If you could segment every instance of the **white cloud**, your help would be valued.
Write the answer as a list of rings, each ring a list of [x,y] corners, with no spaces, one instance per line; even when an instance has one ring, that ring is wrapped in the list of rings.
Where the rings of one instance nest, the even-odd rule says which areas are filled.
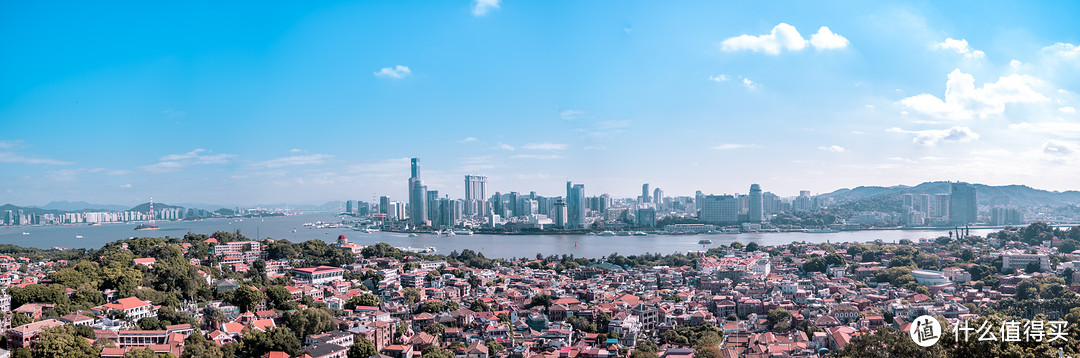
[[[743,77],[742,82],[744,86],[751,90],[757,89],[759,86],[758,84],[748,78],[744,78]]]
[[[514,147],[508,144],[503,143],[499,143],[498,148],[501,149],[510,151],[514,151],[515,149]]]
[[[711,76],[711,75],[707,78],[711,81],[718,82],[724,82],[728,81],[732,78],[726,74],[722,74],[717,76]]]
[[[821,146],[817,148],[820,150],[836,153],[841,153],[846,152],[846,148],[836,145],[832,145],[828,146]]]
[[[1049,99],[1032,88],[1041,82],[1037,79],[1030,76],[1015,74],[998,78],[998,82],[985,84],[980,88],[976,88],[973,76],[956,69],[949,74],[946,86],[945,101],[931,94],[922,94],[902,99],[901,104],[914,111],[938,118],[945,119],[964,119],[983,118],[1004,113],[1006,103],[1030,103],[1047,101]]]
[[[332,158],[332,155],[324,154],[313,154],[309,155],[292,156],[277,158],[255,163],[251,166],[258,168],[278,168],[287,166],[308,165],[323,164],[328,159]]]
[[[121,185],[121,188],[130,188],[133,186],[130,184],[125,184]]]
[[[579,118],[587,113],[582,110],[565,110],[560,112],[560,118],[568,120],[573,120]]]
[[[985,53],[980,50],[976,50],[970,47],[966,39],[962,39],[958,40],[950,38],[946,38],[943,42],[936,43],[931,47],[936,50],[950,50],[962,55],[966,58],[971,59],[979,59],[985,57]]]
[[[478,139],[474,137],[467,137],[457,142],[462,143],[474,142],[478,141]]]
[[[1015,69],[1020,67],[1024,64],[1023,63],[1017,60],[1014,59],[1010,61],[1010,67]]]
[[[521,154],[519,155],[515,155],[511,158],[530,159],[548,160],[553,159],[561,159],[565,157],[558,155],[548,155],[526,154]]]
[[[782,50],[795,51],[801,51],[809,45],[819,50],[844,48],[849,44],[848,40],[842,36],[834,33],[824,25],[808,40],[804,39],[794,26],[784,23],[779,23],[768,34],[756,36],[746,34],[726,39],[721,43],[721,50],[726,51],[736,51],[749,50],[755,52],[761,52],[771,55],[778,55]]]
[[[533,143],[527,144],[522,146],[523,149],[532,150],[564,150],[567,148],[567,144],[560,144],[554,143],[544,142],[542,143]]]
[[[967,142],[979,139],[979,135],[967,127],[955,126],[951,128],[940,130],[920,130],[916,131],[910,130],[904,130],[896,127],[888,129],[889,132],[909,134],[914,134],[913,142],[920,145],[928,146],[932,146],[942,142]]]
[[[290,151],[288,152],[292,153],[296,153],[303,152],[303,150],[301,149],[296,148],[288,150]]]
[[[1070,156],[1078,151],[1076,144],[1053,140],[1048,140],[1043,144],[1042,148],[1042,152],[1049,155],[1058,156]]]
[[[1080,135],[1080,123],[1059,121],[1061,122],[1044,121],[1042,122],[1024,122],[1016,124],[1010,124],[1008,129],[1018,131],[1027,131],[1036,133],[1051,134],[1070,136]]]
[[[1080,59],[1080,47],[1069,43],[1057,43],[1053,45],[1043,48],[1042,51],[1047,52],[1051,55],[1062,59],[1071,60]]]
[[[474,0],[474,6],[472,12],[473,16],[484,16],[487,12],[491,10],[500,8],[500,4],[501,0]]]
[[[160,158],[158,163],[150,165],[141,166],[140,168],[148,172],[163,173],[175,172],[181,170],[185,167],[192,165],[226,164],[232,158],[237,155],[227,154],[210,154],[212,151],[202,148],[198,148],[186,153],[165,155]]]
[[[72,162],[44,158],[26,157],[14,152],[0,152],[0,163],[10,163],[33,164],[56,165],[69,165],[74,163]]]
[[[393,67],[385,67],[374,73],[375,76],[379,78],[389,78],[400,79],[409,75],[411,75],[411,70],[406,66],[398,65]]]
[[[728,150],[748,148],[756,147],[756,144],[744,144],[726,143],[710,147],[710,149],[717,150]]]
[[[1059,112],[1063,114],[1076,114],[1077,112],[1075,107],[1067,106],[1066,107],[1062,107],[1058,109]]]
[[[810,43],[812,46],[819,50],[830,49],[838,49],[845,48],[850,42],[844,37],[834,33],[826,26],[822,26],[817,33],[811,36]]]

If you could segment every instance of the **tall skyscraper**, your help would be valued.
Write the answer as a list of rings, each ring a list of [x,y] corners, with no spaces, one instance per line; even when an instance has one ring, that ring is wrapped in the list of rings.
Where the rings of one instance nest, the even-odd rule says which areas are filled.
[[[950,194],[935,194],[933,209],[931,213],[931,217],[938,218],[947,218],[949,215],[949,210]]]
[[[418,158],[411,158],[411,176],[409,180],[409,206],[410,222],[413,227],[420,227],[426,225],[427,219],[427,201],[426,188],[419,177],[419,163]]]
[[[642,194],[640,198],[640,203],[645,204],[645,203],[649,203],[651,202],[649,189],[649,185],[650,184],[646,183],[642,185]]]
[[[976,195],[976,190],[974,186],[964,183],[950,183],[949,221],[954,225],[960,226],[970,224],[978,221],[978,217]]]
[[[477,212],[482,210],[482,202],[486,197],[486,190],[487,176],[472,175],[466,175],[465,178],[465,196],[464,194],[465,215],[478,215]]]
[[[565,228],[567,225],[567,203],[561,199],[557,199],[555,202],[552,217],[555,227],[560,228]]]
[[[427,217],[430,221],[430,225],[437,227],[447,224],[442,221],[441,210],[443,209],[440,204],[439,194],[437,190],[430,190],[426,192]]]
[[[751,184],[749,194],[748,217],[748,221],[752,223],[759,223],[763,221],[764,215],[762,191],[758,184]]]
[[[586,202],[585,192],[585,188],[583,184],[573,184],[570,180],[567,183],[567,212],[568,210],[567,225],[568,228],[584,228],[585,224],[586,210],[585,206]]]
[[[379,206],[379,213],[382,214],[389,214],[390,212],[390,198],[387,196],[382,196],[380,197]]]
[[[652,202],[658,207],[660,207],[663,203],[663,191],[659,188],[655,188],[653,191]]]

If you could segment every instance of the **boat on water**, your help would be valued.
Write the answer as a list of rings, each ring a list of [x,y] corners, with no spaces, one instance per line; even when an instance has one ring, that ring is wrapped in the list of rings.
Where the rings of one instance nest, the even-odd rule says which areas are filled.
[[[616,234],[614,232],[610,231],[603,231],[596,235],[600,236],[604,236],[607,237],[612,236],[616,236]]]
[[[741,231],[737,228],[724,228],[721,230],[721,234],[741,234]]]
[[[22,235],[30,235],[30,233],[28,232],[22,232]]]
[[[631,234],[630,232],[626,231],[622,231],[617,233],[617,236],[630,236]]]
[[[702,239],[704,240],[699,240],[698,244],[705,245],[714,243],[711,241],[713,240],[706,239]]]
[[[75,238],[77,239],[81,239],[84,237],[81,235],[76,235]]]
[[[150,223],[152,224],[141,224],[135,227],[134,230],[139,231],[144,231],[157,230],[160,228],[155,224]]]
[[[434,247],[416,248],[410,247],[396,247],[396,250],[397,249],[404,252],[415,253],[432,253],[437,252],[437,249]]]
[[[451,230],[448,230],[444,232],[441,234],[444,236],[450,237],[448,236],[456,236],[455,232]]]
[[[464,235],[468,236],[469,235],[473,235],[473,232],[470,230],[453,230],[452,232],[457,235]]]
[[[823,229],[819,229],[807,230],[806,233],[835,233],[839,232],[839,231],[829,228],[825,228]]]
[[[408,233],[408,237],[417,237],[418,235],[414,233],[410,233],[409,235]]]
[[[637,231],[632,233],[632,236],[647,236],[648,234],[644,232],[640,231]]]

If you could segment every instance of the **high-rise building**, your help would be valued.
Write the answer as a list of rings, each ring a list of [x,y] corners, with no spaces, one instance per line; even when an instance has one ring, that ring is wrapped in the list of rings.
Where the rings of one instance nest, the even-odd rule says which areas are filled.
[[[663,203],[663,191],[659,188],[655,188],[653,191],[652,202],[658,207],[660,207]]]
[[[638,227],[656,227],[656,209],[652,207],[644,207],[642,208],[638,208],[636,214],[635,218],[635,222]]]
[[[701,202],[698,204],[700,209],[700,215],[699,220],[704,223],[710,224],[727,225],[733,225],[738,223],[738,199],[731,195],[707,195],[702,197]]]
[[[640,203],[644,204],[645,203],[649,203],[651,202],[650,198],[649,185],[648,183],[644,183],[642,187],[642,194],[640,198]]]
[[[465,190],[464,203],[465,215],[473,216],[478,214],[483,208],[482,202],[486,197],[487,176],[471,175],[465,175]]]
[[[945,218],[949,217],[949,210],[950,194],[936,194],[934,200],[934,204],[932,207],[931,217],[938,218]]]
[[[1023,214],[1016,207],[1002,206],[997,206],[991,209],[991,225],[1019,225],[1024,223]]]
[[[426,188],[419,177],[419,163],[418,158],[411,158],[411,176],[409,180],[409,219],[413,227],[420,227],[427,225],[427,201]]]
[[[570,181],[567,181],[567,228],[584,228],[585,226],[586,211],[585,204],[586,200],[585,193],[585,186],[582,184],[574,184]]]
[[[348,213],[353,213],[354,211],[354,205],[355,201],[351,200],[346,200],[345,212]]]
[[[773,193],[769,192],[764,192],[762,195],[762,203],[763,211],[765,215],[778,213],[782,211],[782,199],[777,195]]]
[[[611,199],[610,195],[605,193],[600,195],[600,200],[598,209],[598,213],[605,214],[611,206]]]
[[[446,225],[446,223],[441,220],[444,217],[440,214],[442,209],[440,204],[439,192],[436,190],[429,190],[426,193],[427,217],[430,221],[430,225],[436,227]]]
[[[917,210],[925,216],[930,215],[931,199],[929,194],[917,194],[914,198],[915,203]]]
[[[764,217],[764,213],[762,191],[758,184],[751,184],[749,194],[748,217],[748,221],[752,223],[759,223],[763,221]]]
[[[954,225],[961,226],[977,222],[978,218],[976,195],[976,190],[974,186],[964,183],[950,183],[949,222]]]
[[[558,228],[565,228],[567,225],[567,203],[561,199],[556,199],[552,215],[554,225]]]
[[[810,195],[810,191],[804,190],[800,191],[800,195],[794,199],[793,206],[793,211],[812,211],[814,208],[814,203]]]
[[[387,196],[382,196],[380,197],[379,206],[379,213],[382,214],[389,214],[390,212],[390,198]]]

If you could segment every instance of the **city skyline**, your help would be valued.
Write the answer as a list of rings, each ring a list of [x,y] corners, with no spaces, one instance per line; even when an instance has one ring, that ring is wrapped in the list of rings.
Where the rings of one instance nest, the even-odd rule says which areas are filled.
[[[981,6],[959,3],[788,4],[769,8],[740,4],[493,3],[459,2],[436,3],[225,4],[211,10],[198,4],[142,4],[135,7],[77,3],[53,5],[18,3],[0,5],[4,54],[0,56],[0,203],[38,205],[63,200],[108,204],[140,204],[152,195],[161,202],[199,202],[211,204],[318,203],[346,198],[370,201],[384,195],[407,202],[409,157],[424,159],[423,185],[445,197],[463,198],[462,176],[486,176],[485,193],[535,190],[542,195],[560,196],[565,181],[584,184],[590,194],[634,198],[645,182],[669,195],[744,193],[752,182],[785,198],[807,188],[815,194],[864,185],[913,185],[928,181],[958,181],[996,185],[1020,184],[1047,190],[1075,190],[1080,171],[1080,99],[1073,90],[1080,84],[1080,26],[1071,17],[1080,5],[1070,2]],[[265,10],[261,18],[243,17],[253,5]]]

